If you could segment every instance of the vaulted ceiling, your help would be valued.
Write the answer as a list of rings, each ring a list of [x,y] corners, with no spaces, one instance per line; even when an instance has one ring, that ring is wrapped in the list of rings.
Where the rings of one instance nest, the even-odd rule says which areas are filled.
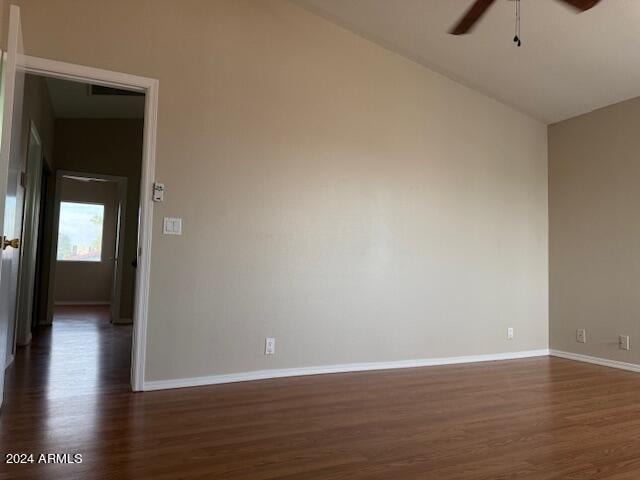
[[[515,16],[515,3],[508,0],[498,0],[471,34],[457,37],[447,34],[448,30],[473,2],[473,0],[294,0],[300,5],[336,23],[413,60],[505,103],[546,123],[553,123],[640,95],[640,0],[604,0],[589,12],[577,14],[556,0],[521,0],[523,46],[518,48],[513,43]]]

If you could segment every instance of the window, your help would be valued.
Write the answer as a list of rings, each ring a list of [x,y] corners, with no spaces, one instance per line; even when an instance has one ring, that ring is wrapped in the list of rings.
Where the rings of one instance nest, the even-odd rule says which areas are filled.
[[[57,261],[69,261],[100,262],[102,257],[102,243],[104,216],[104,205],[99,204],[68,202],[61,202],[60,207],[57,257]]]

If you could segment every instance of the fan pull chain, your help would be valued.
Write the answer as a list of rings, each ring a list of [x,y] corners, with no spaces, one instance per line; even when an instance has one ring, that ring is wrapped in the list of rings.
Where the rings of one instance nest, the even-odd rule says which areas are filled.
[[[516,17],[515,28],[515,35],[513,40],[519,48],[522,44],[521,39],[521,5],[520,0],[515,0]]]

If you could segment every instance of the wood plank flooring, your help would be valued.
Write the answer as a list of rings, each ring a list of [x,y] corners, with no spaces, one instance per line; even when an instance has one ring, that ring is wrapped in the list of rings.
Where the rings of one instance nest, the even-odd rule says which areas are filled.
[[[20,352],[7,377],[5,405],[0,419],[0,449],[3,461],[6,452],[82,453],[81,464],[43,465],[0,465],[0,479],[23,479],[294,479],[521,480],[576,479],[640,480],[640,375],[550,357],[476,364],[292,378],[134,394],[129,392],[130,327],[110,326],[106,310],[73,308],[60,311],[53,328],[40,331],[31,347]]]

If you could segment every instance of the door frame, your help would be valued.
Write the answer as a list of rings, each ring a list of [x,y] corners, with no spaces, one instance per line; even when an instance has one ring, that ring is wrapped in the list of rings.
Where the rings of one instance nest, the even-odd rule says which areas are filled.
[[[126,218],[127,178],[122,176],[118,176],[66,170],[57,170],[56,174],[54,196],[54,204],[49,275],[47,290],[46,318],[48,325],[52,323],[55,300],[55,282],[57,266],[57,248],[59,232],[59,223],[61,196],[62,178],[67,177],[77,177],[91,179],[99,179],[116,183],[119,206],[119,211],[116,230],[117,245],[115,245],[114,260],[117,256],[121,256],[124,248]],[[115,266],[111,285],[110,304],[110,315],[113,323],[121,323],[119,318],[122,281],[122,272],[123,264],[120,257]],[[115,320],[113,314],[114,308],[117,313]]]
[[[29,177],[34,174],[37,178],[42,174],[44,155],[42,141],[36,124],[33,119],[29,119],[29,131],[27,135],[27,146],[25,152],[25,170],[27,180],[23,186],[24,190],[24,196],[22,218],[22,243],[25,248],[21,248],[18,275],[18,292],[13,324],[14,324],[12,351],[15,354],[16,344],[25,345],[31,341],[31,321],[33,313],[33,297],[35,289],[33,284],[29,289],[29,276],[35,279],[35,266],[37,252],[39,223],[43,221],[39,211],[41,204],[40,200],[41,178],[31,186],[35,188],[29,188]],[[32,135],[39,146],[40,150],[37,168],[37,172],[33,172],[33,165],[30,165],[31,149],[31,141]],[[30,266],[34,267],[33,272],[29,271]],[[35,211],[38,211],[38,215],[34,216]]]
[[[22,54],[17,61],[26,73],[135,91],[145,93],[145,105],[140,197],[138,240],[138,267],[136,271],[133,322],[133,331],[131,369],[131,386],[133,391],[143,391],[144,386],[149,295],[153,222],[153,208],[152,193],[155,171],[158,93],[159,81],[155,79],[30,56]]]

